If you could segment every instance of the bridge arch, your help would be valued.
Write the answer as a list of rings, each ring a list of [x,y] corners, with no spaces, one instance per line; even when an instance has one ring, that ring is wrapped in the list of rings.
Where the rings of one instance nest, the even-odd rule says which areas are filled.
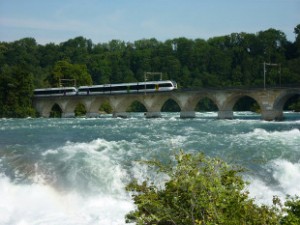
[[[237,102],[241,99],[245,97],[248,97],[252,99],[258,104],[260,108],[262,108],[262,104],[259,98],[254,94],[232,94],[225,102],[222,107],[223,108],[227,110],[231,110],[232,111]]]
[[[299,96],[300,95],[300,91],[298,91],[294,90],[296,91],[290,91],[283,93],[278,96],[274,102],[273,108],[276,110],[282,111],[283,110],[284,106],[287,102],[290,99],[295,96]]]
[[[169,112],[180,112],[182,110],[182,106],[180,106],[180,103],[175,99],[177,98],[170,98],[164,101],[161,107],[160,111]]]
[[[43,108],[38,110],[38,111],[41,116],[48,117],[52,116],[51,113],[53,110],[53,108],[59,108],[61,111],[60,117],[62,116],[63,110],[63,104],[62,106],[61,102],[57,101],[58,102],[54,101],[49,101],[47,104],[43,105]]]
[[[262,104],[259,97],[255,92],[250,92],[252,93],[245,92],[247,93],[231,93],[226,95],[225,101],[223,101],[219,108],[218,117],[220,119],[233,119],[233,109],[235,105],[240,99],[244,97],[248,97],[254,100],[258,105],[260,109],[263,109]],[[223,98],[220,99],[223,100]]]
[[[87,112],[87,108],[85,104],[81,102],[78,102],[76,106],[75,107],[74,111],[75,117],[86,116]]]
[[[81,103],[82,104],[86,107],[85,102],[77,101],[67,101],[64,108],[66,112],[67,111],[70,112],[74,112],[75,109],[77,105]]]
[[[234,103],[233,110],[236,111],[247,111],[260,112],[261,110],[259,103],[253,98],[248,96],[244,96],[240,98]]]
[[[126,111],[129,112],[148,112],[147,108],[146,107],[143,103],[144,102],[142,102],[138,100],[133,100],[135,101],[132,101],[130,105],[127,107]]]
[[[58,105],[60,104],[54,103],[51,108],[49,113],[49,117],[62,117],[62,113],[63,113],[61,106]]]
[[[207,107],[210,107],[207,104],[213,105],[213,109],[214,107],[217,112],[219,110],[219,106],[218,101],[213,97],[215,96],[205,95],[198,98],[197,98],[194,104],[193,110],[194,109],[196,111],[206,111]]]
[[[108,99],[101,101],[100,104],[97,104],[93,105],[93,112],[96,112],[101,114],[102,113],[106,113],[111,114],[113,110],[111,105]]]
[[[103,98],[92,98],[88,101],[86,103],[86,107],[87,111],[86,116],[89,117],[98,117],[100,113],[100,108],[102,112],[103,111],[108,111],[108,113],[111,109],[111,106],[108,98],[104,97],[105,98],[101,97]]]

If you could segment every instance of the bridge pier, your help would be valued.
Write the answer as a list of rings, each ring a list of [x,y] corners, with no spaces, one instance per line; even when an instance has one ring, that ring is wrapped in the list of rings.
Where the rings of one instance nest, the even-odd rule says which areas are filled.
[[[161,116],[161,112],[146,112],[145,115],[146,118],[160,118]]]
[[[261,115],[263,120],[270,121],[274,121],[274,120],[278,121],[283,120],[283,111],[279,110],[265,110],[263,111],[262,111]]]
[[[128,118],[129,117],[127,112],[113,112],[113,117],[116,118],[118,117],[123,118]]]
[[[50,112],[38,112],[39,116],[45,118],[49,118],[50,116]]]
[[[222,110],[218,111],[218,119],[233,119],[233,111],[231,110]]]
[[[91,118],[99,117],[99,113],[95,112],[87,112],[86,115],[86,117]]]
[[[75,113],[73,112],[64,112],[66,113],[63,112],[61,116],[63,118],[74,118],[75,117]]]
[[[181,111],[180,114],[180,118],[195,118],[196,116],[196,115],[195,111]]]

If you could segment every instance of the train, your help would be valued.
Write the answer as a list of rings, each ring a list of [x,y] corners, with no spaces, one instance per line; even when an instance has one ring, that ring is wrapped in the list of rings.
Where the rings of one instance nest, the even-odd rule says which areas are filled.
[[[85,95],[95,95],[108,94],[131,93],[140,93],[172,91],[177,89],[177,82],[170,80],[164,80],[162,81],[158,81],[136,82],[129,83],[109,84],[98,85],[84,86],[79,86],[78,88],[74,87],[64,87],[52,88],[34,89],[34,96],[38,97],[39,96],[62,96]]]

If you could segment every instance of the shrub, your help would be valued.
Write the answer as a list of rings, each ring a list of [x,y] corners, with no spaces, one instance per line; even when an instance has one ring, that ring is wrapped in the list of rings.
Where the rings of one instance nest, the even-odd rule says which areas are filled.
[[[259,224],[277,224],[281,217],[279,209],[274,206],[270,207],[265,205],[259,206],[255,204],[253,199],[249,198],[249,194],[245,188],[247,184],[242,178],[240,174],[243,170],[242,168],[230,166],[219,159],[206,157],[201,153],[193,155],[181,152],[175,155],[175,164],[171,163],[166,165],[157,160],[144,162],[149,166],[156,168],[156,172],[166,174],[169,178],[162,189],[147,180],[140,183],[135,179],[127,185],[126,190],[131,192],[133,200],[137,208],[133,211],[126,215],[126,222],[134,222],[138,225],[187,225],[191,224],[196,225],[224,224],[228,225]]]

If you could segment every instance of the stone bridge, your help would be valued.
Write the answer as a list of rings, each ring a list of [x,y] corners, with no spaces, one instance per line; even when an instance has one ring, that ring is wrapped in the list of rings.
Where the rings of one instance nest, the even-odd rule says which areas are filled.
[[[62,117],[74,117],[75,115],[74,111],[77,105],[81,103],[84,105],[87,112],[86,117],[94,117],[99,115],[99,107],[105,102],[109,102],[113,110],[113,117],[126,117],[127,115],[126,111],[133,102],[137,101],[144,105],[147,110],[144,115],[149,118],[157,117],[161,117],[161,110],[166,101],[170,99],[174,100],[177,103],[181,110],[180,115],[181,118],[191,118],[195,117],[195,110],[196,106],[202,99],[207,98],[213,101],[218,108],[218,119],[233,119],[233,108],[236,102],[241,98],[247,96],[255,100],[260,107],[261,113],[261,118],[264,120],[279,120],[283,119],[283,108],[288,99],[296,95],[300,95],[300,87],[294,88],[284,88],[262,89],[212,89],[190,90],[178,90],[170,92],[165,92],[126,94],[114,94],[92,95],[82,96],[78,95],[72,96],[64,96],[34,97],[33,104],[38,113],[43,117],[49,117],[52,108],[55,104],[59,105],[62,111]]]

